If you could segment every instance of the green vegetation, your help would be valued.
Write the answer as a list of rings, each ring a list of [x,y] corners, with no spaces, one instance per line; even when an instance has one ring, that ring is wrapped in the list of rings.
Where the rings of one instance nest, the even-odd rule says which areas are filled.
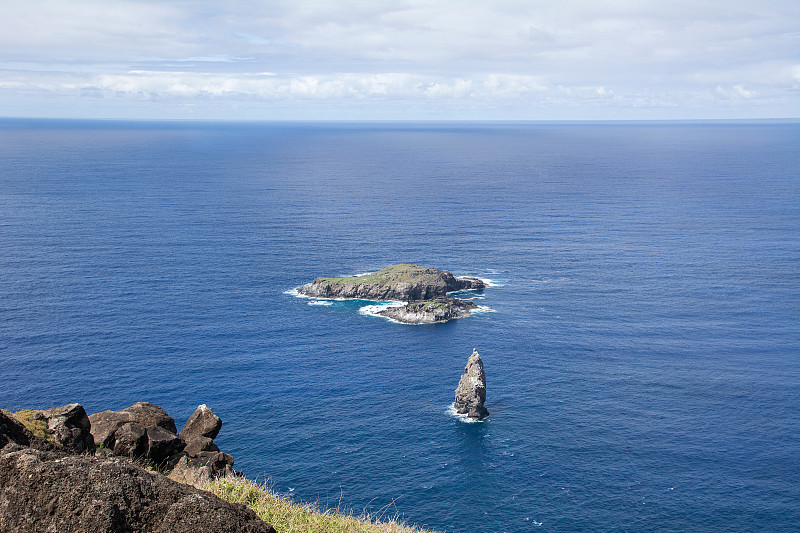
[[[266,487],[241,478],[224,478],[212,483],[204,488],[229,502],[243,504],[255,511],[259,517],[268,522],[279,532],[306,533],[432,533],[431,531],[405,525],[391,517],[363,515],[358,517],[335,510],[321,511],[314,505],[293,502],[289,499],[276,494]]]
[[[5,414],[14,418],[23,424],[34,436],[45,439],[56,444],[60,445],[48,431],[47,425],[44,420],[38,420],[34,418],[35,415],[42,412],[42,410],[26,409],[12,413],[6,410],[2,410]]]
[[[376,272],[360,276],[356,276],[325,278],[319,278],[331,285],[383,284],[398,283],[414,283],[423,282],[434,283],[439,280],[438,271],[421,267],[417,265],[409,264],[400,264],[396,265],[391,265]]]

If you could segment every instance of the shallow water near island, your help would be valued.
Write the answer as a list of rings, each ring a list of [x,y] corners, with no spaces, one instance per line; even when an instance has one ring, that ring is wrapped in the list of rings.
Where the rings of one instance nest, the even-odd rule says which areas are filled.
[[[794,123],[380,124],[257,124],[36,121],[4,119],[0,121],[0,328],[0,407],[14,409],[82,402],[90,413],[148,400],[165,408],[180,426],[204,402],[225,421],[216,443],[236,458],[236,468],[299,500],[394,516],[441,531],[792,531],[800,519],[800,226],[800,125]],[[415,328],[358,313],[368,303],[299,299],[286,292],[319,276],[345,276],[408,261],[494,281],[478,302],[493,310],[443,324]],[[488,420],[468,424],[448,409],[471,349],[478,348],[486,367]]]

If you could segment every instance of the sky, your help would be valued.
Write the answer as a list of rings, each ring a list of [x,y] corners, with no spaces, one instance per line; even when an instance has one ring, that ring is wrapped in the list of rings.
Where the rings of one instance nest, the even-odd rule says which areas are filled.
[[[800,118],[800,0],[388,0],[0,0],[0,116],[143,119],[283,120],[632,120]]]

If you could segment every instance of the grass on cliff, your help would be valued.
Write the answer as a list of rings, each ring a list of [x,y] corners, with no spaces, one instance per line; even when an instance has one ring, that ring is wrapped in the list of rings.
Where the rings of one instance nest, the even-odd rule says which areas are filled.
[[[321,279],[332,285],[369,284],[410,283],[423,282],[435,283],[439,279],[438,274],[425,268],[412,264],[399,264],[397,265],[391,265],[376,272],[357,276],[322,278]]]
[[[294,502],[273,492],[267,487],[242,478],[226,478],[217,480],[204,488],[230,503],[241,503],[255,511],[260,518],[271,524],[278,532],[305,533],[433,533],[432,531],[405,525],[392,517],[364,515],[355,516],[334,510],[321,511],[314,505]]]
[[[48,431],[47,424],[44,420],[38,420],[33,417],[37,414],[43,411],[35,409],[26,409],[15,412],[10,412],[3,409],[4,413],[20,422],[35,436],[60,445]]]

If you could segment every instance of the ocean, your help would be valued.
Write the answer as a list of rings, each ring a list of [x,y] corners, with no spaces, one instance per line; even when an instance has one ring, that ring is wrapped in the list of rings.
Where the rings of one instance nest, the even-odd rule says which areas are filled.
[[[163,406],[181,424],[204,402],[225,421],[216,443],[236,458],[236,469],[299,501],[386,517],[395,516],[444,532],[701,531],[798,531],[800,509],[800,122],[415,123],[242,123],[89,121],[1,119],[0,141],[0,406],[13,410],[81,402],[89,413],[147,401]],[[317,277],[359,274],[396,263],[415,263],[492,281],[475,302],[492,310],[444,324],[409,326],[364,314],[365,301],[319,302],[293,296],[290,290]],[[456,384],[474,347],[486,364],[488,420],[470,424],[450,412]]]

